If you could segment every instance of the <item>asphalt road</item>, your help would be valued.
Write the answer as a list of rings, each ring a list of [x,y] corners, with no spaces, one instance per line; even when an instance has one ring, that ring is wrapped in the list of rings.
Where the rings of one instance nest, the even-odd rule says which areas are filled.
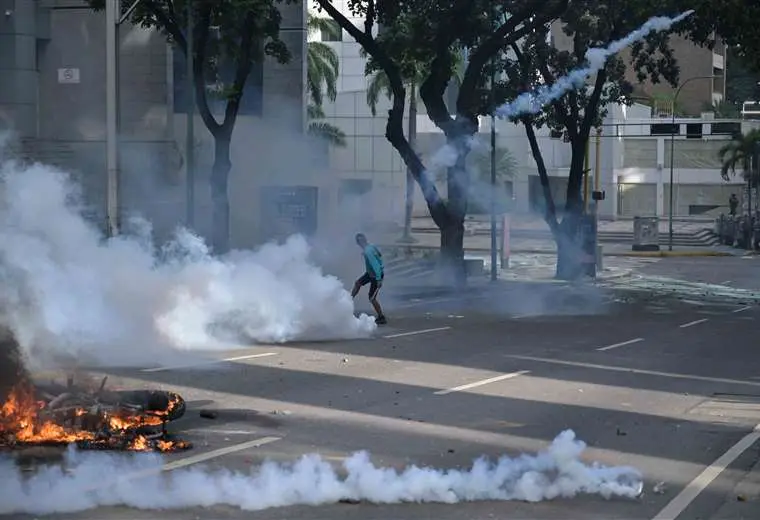
[[[666,300],[622,302],[614,294],[595,289],[556,285],[515,284],[465,300],[442,297],[389,304],[390,324],[369,340],[248,347],[226,353],[202,367],[169,369],[147,366],[109,372],[114,385],[170,388],[180,392],[190,403],[186,417],[173,424],[173,430],[195,443],[193,451],[165,456],[183,469],[196,466],[191,457],[206,456],[202,466],[244,471],[266,460],[292,461],[303,454],[318,453],[336,465],[353,451],[369,449],[374,463],[399,468],[411,463],[439,468],[467,467],[475,457],[533,453],[546,447],[557,434],[569,428],[590,446],[583,458],[607,464],[636,466],[645,476],[645,492],[639,499],[608,499],[586,496],[534,503],[518,502],[375,505],[365,503],[275,508],[250,513],[226,506],[161,511],[165,519],[322,519],[417,519],[465,520],[493,518],[528,519],[675,519],[660,514],[676,511],[678,520],[708,519],[720,509],[737,482],[758,458],[758,443],[734,456],[735,448],[760,422],[760,359],[756,354],[758,308],[704,305]],[[114,507],[54,517],[58,519],[132,520],[156,518],[157,512]],[[707,468],[722,470],[712,482],[699,475]],[[217,419],[201,419],[199,409],[217,409]],[[758,503],[747,503],[748,517],[760,518]],[[265,445],[250,446],[256,439],[267,439]],[[681,495],[687,487],[695,497]]]

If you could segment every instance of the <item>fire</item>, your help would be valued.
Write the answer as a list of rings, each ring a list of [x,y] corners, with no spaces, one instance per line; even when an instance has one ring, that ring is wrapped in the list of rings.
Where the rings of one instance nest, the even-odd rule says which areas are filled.
[[[168,440],[164,428],[167,418],[181,402],[181,397],[170,393],[169,405],[162,411],[137,411],[117,406],[99,405],[88,406],[67,404],[65,398],[70,394],[64,394],[47,401],[37,399],[33,385],[26,383],[15,386],[0,408],[0,446],[12,446],[50,444],[61,445],[76,444],[81,447],[90,448],[119,449],[134,451],[157,451],[166,452],[189,448],[190,444],[183,441]]]
[[[25,386],[17,386],[12,391],[0,411],[0,438],[11,436],[11,441],[27,443],[44,443],[48,442],[67,443],[94,439],[94,434],[87,431],[68,431],[64,427],[49,420],[41,420],[39,412],[44,406],[44,402],[36,401],[32,390]]]

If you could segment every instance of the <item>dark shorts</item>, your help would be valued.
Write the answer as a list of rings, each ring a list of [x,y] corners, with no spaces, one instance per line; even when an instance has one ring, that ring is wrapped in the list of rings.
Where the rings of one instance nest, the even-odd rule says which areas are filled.
[[[377,293],[382,286],[383,278],[381,278],[378,280],[370,276],[369,273],[366,273],[355,282],[360,286],[370,284],[369,295],[369,300],[375,299]]]

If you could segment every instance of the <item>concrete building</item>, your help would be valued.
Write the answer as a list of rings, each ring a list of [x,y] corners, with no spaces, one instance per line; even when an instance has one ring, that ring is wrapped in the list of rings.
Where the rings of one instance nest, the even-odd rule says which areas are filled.
[[[106,179],[105,156],[105,15],[90,11],[83,0],[0,0],[0,123],[14,132],[16,153],[70,170],[83,187],[92,218],[101,226],[105,221]],[[268,58],[254,70],[248,84],[233,138],[230,184],[233,245],[251,245],[276,230],[260,223],[274,220],[301,229],[314,228],[329,212],[327,157],[304,137],[305,113],[305,3],[282,4],[282,36],[292,55],[292,60],[283,66]],[[135,211],[150,218],[158,232],[167,232],[184,221],[186,104],[184,98],[184,65],[160,33],[125,24],[120,27],[119,74],[121,158],[121,204],[124,217]],[[209,201],[208,176],[214,144],[200,118],[196,116],[197,194],[197,227],[203,233],[209,232]],[[291,153],[291,146],[300,146],[300,154]],[[213,108],[220,119],[218,105]]]
[[[724,99],[726,94],[725,75],[727,55],[727,47],[721,42],[716,43],[713,49],[703,48],[683,37],[671,34],[669,44],[680,70],[679,85],[683,85],[676,103],[676,113],[693,117],[699,115]],[[639,82],[635,70],[630,65],[626,71],[626,78],[634,87],[634,99],[647,99],[654,108],[655,115],[668,116],[672,114],[674,96],[676,89],[665,81],[654,83],[650,81]],[[572,49],[572,39],[562,32],[561,24],[555,22],[551,29],[551,43],[560,50]],[[630,50],[624,50],[620,55],[626,63],[630,63]]]

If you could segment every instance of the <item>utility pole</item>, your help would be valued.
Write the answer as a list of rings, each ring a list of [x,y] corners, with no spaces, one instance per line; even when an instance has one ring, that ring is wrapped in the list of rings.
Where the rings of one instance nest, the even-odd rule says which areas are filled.
[[[120,188],[120,169],[119,122],[120,115],[119,104],[119,55],[118,51],[119,43],[119,28],[131,15],[142,0],[134,0],[128,9],[122,14],[121,0],[105,0],[106,38],[106,145],[107,195],[106,209],[107,219],[107,236],[113,237],[119,234]]]
[[[668,247],[669,251],[673,251],[673,240],[674,198],[674,147],[675,135],[678,130],[680,135],[680,124],[676,125],[676,108],[678,98],[683,88],[692,81],[703,79],[713,79],[721,76],[712,75],[707,76],[699,76],[691,77],[682,82],[677,88],[673,97],[671,109],[671,129],[670,144],[669,187],[668,237]]]
[[[491,186],[490,193],[490,259],[491,263],[490,274],[490,278],[492,282],[496,281],[498,277],[497,254],[497,232],[496,209],[496,128],[495,130],[496,119],[494,114],[495,108],[495,89],[496,69],[497,63],[495,55],[491,60],[490,83],[491,124],[490,133],[490,165],[491,169],[490,182]],[[494,6],[492,13],[492,21],[495,27],[498,15]]]
[[[195,199],[195,181],[194,132],[195,100],[194,81],[193,77],[194,71],[194,50],[193,33],[194,29],[193,10],[193,1],[187,0],[186,3],[187,16],[186,43],[186,61],[187,65],[186,76],[186,85],[188,104],[187,109],[186,138],[186,223],[188,228],[192,229],[194,225]]]
[[[112,237],[119,233],[119,158],[118,125],[119,112],[118,101],[118,28],[120,12],[120,0],[106,0],[105,5],[106,27],[106,159],[107,181],[107,236]]]
[[[490,230],[491,264],[490,275],[491,281],[496,281],[498,277],[497,266],[497,234],[496,211],[496,131],[495,127],[496,121],[495,115],[492,112],[491,117],[490,141],[491,147],[490,153],[491,173],[490,179],[491,183],[490,204]],[[495,73],[496,65],[495,60],[492,60],[491,75],[491,86],[490,90],[491,106],[493,107],[495,103]]]

